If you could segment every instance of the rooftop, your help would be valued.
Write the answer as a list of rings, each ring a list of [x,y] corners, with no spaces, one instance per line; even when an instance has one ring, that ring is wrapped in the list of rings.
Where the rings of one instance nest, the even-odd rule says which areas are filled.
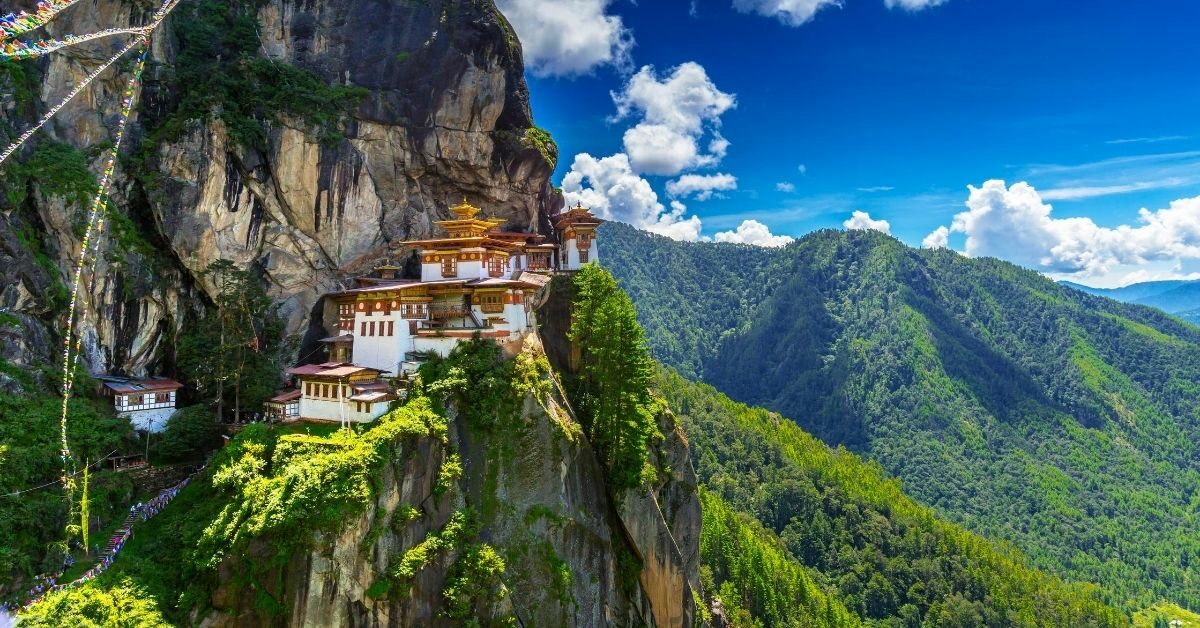
[[[183,384],[170,378],[160,377],[141,379],[107,375],[102,375],[97,377],[102,381],[105,388],[117,394],[148,392],[173,391],[182,388]]]

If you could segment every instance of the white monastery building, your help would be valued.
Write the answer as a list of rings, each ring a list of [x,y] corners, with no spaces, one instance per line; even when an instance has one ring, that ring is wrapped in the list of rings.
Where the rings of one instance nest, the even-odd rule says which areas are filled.
[[[100,375],[102,394],[113,398],[117,416],[128,417],[135,428],[157,433],[162,431],[167,421],[176,410],[176,395],[182,384],[174,380],[166,378],[137,379],[106,375]]]
[[[421,266],[420,279],[397,279],[398,267],[386,264],[377,268],[378,277],[358,277],[356,286],[328,296],[337,309],[337,333],[320,341],[327,345],[329,360],[323,364],[299,366],[288,372],[298,380],[298,389],[281,391],[267,403],[268,412],[283,420],[301,419],[347,423],[375,421],[399,398],[388,381],[411,373],[430,355],[446,356],[461,342],[478,336],[501,344],[518,343],[534,328],[530,301],[556,271],[576,271],[584,264],[598,260],[595,231],[602,221],[580,206],[553,217],[560,245],[543,243],[545,236],[533,233],[500,231],[505,219],[480,217],[480,209],[465,202],[449,209],[453,218],[436,222],[447,234],[442,238],[402,242],[400,248],[414,251]]]

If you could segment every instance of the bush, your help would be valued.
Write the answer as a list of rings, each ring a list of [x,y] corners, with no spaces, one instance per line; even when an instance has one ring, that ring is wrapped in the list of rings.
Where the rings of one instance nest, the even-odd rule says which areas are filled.
[[[163,458],[170,461],[192,460],[200,457],[206,452],[219,446],[220,438],[212,410],[204,405],[196,405],[177,410],[168,421],[157,448],[157,453]]]

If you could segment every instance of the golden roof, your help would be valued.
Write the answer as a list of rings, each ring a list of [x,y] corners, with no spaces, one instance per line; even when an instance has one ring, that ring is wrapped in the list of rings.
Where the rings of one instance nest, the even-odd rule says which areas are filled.
[[[468,203],[465,196],[464,197],[462,203],[458,205],[449,208],[451,212],[460,219],[467,220],[473,219],[482,210]]]

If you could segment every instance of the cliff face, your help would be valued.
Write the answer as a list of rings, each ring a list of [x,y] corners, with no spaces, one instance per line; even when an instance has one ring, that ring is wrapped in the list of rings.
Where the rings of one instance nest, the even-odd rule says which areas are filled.
[[[398,557],[446,527],[454,513],[469,509],[479,517],[479,540],[495,547],[507,565],[501,579],[506,594],[493,609],[477,608],[483,626],[503,615],[514,617],[520,626],[693,626],[698,575],[700,517],[696,481],[685,442],[669,412],[660,417],[665,438],[654,461],[662,471],[651,488],[629,491],[615,504],[609,499],[600,465],[562,396],[529,394],[512,429],[483,436],[464,427],[461,420],[452,420],[448,442],[423,437],[405,448],[380,476],[378,495],[368,510],[337,534],[317,538],[313,551],[295,555],[276,580],[280,589],[271,594],[286,601],[287,626],[452,626],[462,622],[446,618],[445,590],[459,552],[451,550],[419,572],[408,595],[372,596],[371,585],[396,565]],[[198,620],[205,626],[263,625],[272,623],[254,608],[254,592],[234,578],[235,563],[222,567],[223,583],[212,599],[213,612]],[[452,451],[462,460],[463,472],[453,489],[439,496],[435,489],[440,470]],[[420,514],[409,518],[402,514],[411,506]]]
[[[171,347],[191,311],[200,309],[211,289],[199,272],[218,258],[259,269],[272,297],[282,302],[290,333],[303,334],[322,294],[389,253],[389,242],[431,235],[432,221],[447,217],[446,206],[464,197],[509,221],[509,229],[533,229],[558,200],[548,182],[557,150],[533,128],[518,41],[490,0],[431,0],[427,2],[265,0],[243,6],[255,19],[255,55],[314,74],[325,83],[366,88],[333,140],[305,120],[282,114],[265,123],[266,137],[256,148],[234,141],[219,111],[237,103],[215,103],[212,115],[188,121],[166,141],[154,133],[178,101],[181,48],[188,42],[178,22],[208,19],[202,10],[181,5],[155,37],[138,113],[111,195],[123,229],[109,230],[83,302],[85,358],[93,371],[115,370],[135,373],[170,367]],[[34,238],[0,238],[0,257],[28,261],[43,253],[49,262],[39,269],[27,263],[5,268],[0,308],[40,320],[21,320],[36,341],[61,327],[62,315],[45,298],[56,272],[66,277],[78,254],[79,209],[35,178],[27,182],[29,196],[17,206],[3,206],[8,229]],[[111,41],[71,49],[41,62],[33,103],[15,97],[17,81],[0,79],[0,106],[18,129],[28,124],[33,114],[56,102],[115,48]],[[43,137],[85,149],[109,140],[127,74],[109,70],[59,115]],[[143,23],[156,5],[132,0],[99,0],[67,10],[48,30],[54,36]],[[15,362],[29,364],[48,360],[51,346],[37,341],[26,344],[5,342],[4,352]],[[226,100],[250,96],[236,91]],[[214,28],[211,37],[228,36]]]

